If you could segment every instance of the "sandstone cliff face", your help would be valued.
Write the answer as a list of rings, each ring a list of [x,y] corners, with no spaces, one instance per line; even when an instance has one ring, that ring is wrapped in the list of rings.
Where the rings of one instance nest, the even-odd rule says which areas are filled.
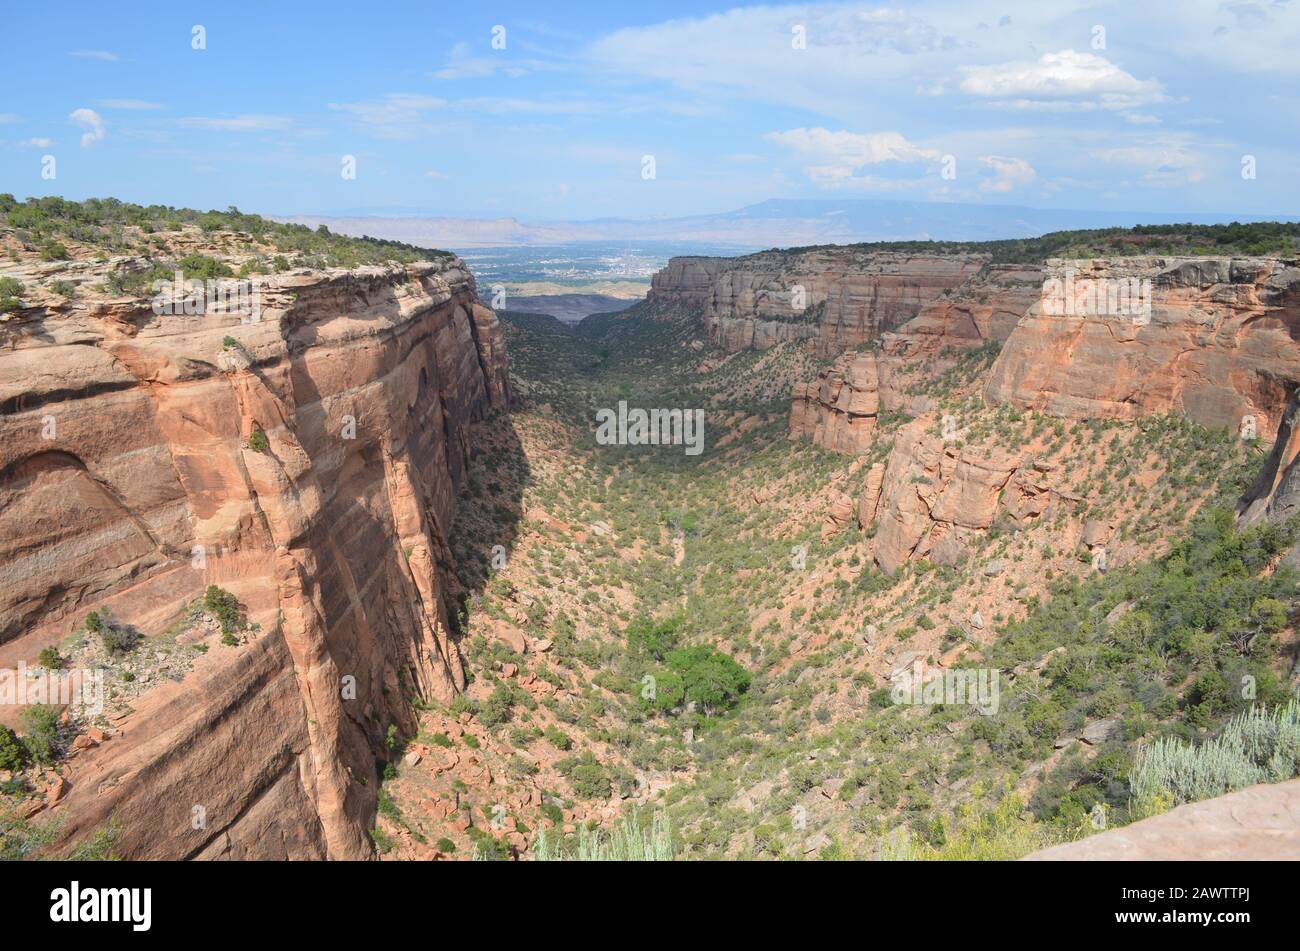
[[[953,354],[991,340],[1003,345],[980,387],[987,406],[1005,404],[1076,419],[1130,419],[1172,411],[1209,427],[1252,428],[1264,439],[1278,438],[1273,458],[1243,505],[1242,520],[1283,519],[1300,512],[1300,476],[1293,464],[1300,445],[1294,426],[1295,404],[1283,415],[1300,378],[1300,262],[1274,259],[1129,259],[1050,262],[1045,266],[988,266],[957,288],[926,303],[912,320],[882,335],[876,351],[845,355],[812,382],[794,387],[790,425],[791,438],[806,438],[834,451],[861,454],[870,451],[881,409],[923,418],[900,433],[882,476],[873,472],[857,500],[860,525],[877,524],[874,559],[889,572],[916,556],[942,562],[962,557],[969,532],[986,530],[998,514],[1017,522],[1039,516],[1049,504],[1072,501],[1069,491],[1056,488],[1032,460],[978,459],[951,449],[931,433],[933,402],[908,390],[953,365]],[[1149,312],[1062,314],[1044,293],[1044,281],[1068,275],[1081,286],[1107,287],[1132,278],[1149,283]]]
[[[1300,379],[1300,261],[1271,259],[1182,259],[1136,258],[1110,261],[1050,261],[1049,272],[1058,275],[1073,267],[1081,278],[1100,280],[1135,278],[1151,281],[1150,321],[1142,324],[1126,316],[1065,316],[1046,313],[1040,301],[1029,308],[1007,342],[991,372],[984,393],[988,404],[1008,403],[1066,417],[1133,419],[1150,413],[1177,412],[1207,426],[1237,429],[1245,416],[1253,416],[1258,434],[1270,438],[1275,434],[1292,385]]]
[[[675,257],[653,279],[649,299],[701,312],[710,341],[730,351],[768,348],[785,341],[810,340],[819,356],[833,356],[861,345],[915,317],[926,303],[979,271],[986,258],[970,255],[916,255],[887,252],[868,252],[848,247],[795,252],[767,252],[736,258]]]
[[[1263,519],[1275,522],[1284,522],[1300,514],[1300,468],[1295,464],[1300,451],[1300,388],[1293,394],[1282,416],[1273,448],[1256,480],[1247,492],[1240,507],[1239,520],[1247,525]]]
[[[795,385],[790,420],[790,438],[807,438],[828,449],[849,453],[862,453],[868,449],[873,437],[880,408],[880,383],[875,354],[869,353],[843,356],[833,367],[822,372],[815,382]]]
[[[260,321],[245,323],[237,315],[156,316],[144,300],[111,300],[28,308],[0,332],[0,664],[11,666],[58,642],[93,608],[149,634],[174,623],[185,604],[215,583],[236,594],[262,631],[250,644],[211,651],[181,683],[163,685],[140,698],[101,747],[81,751],[65,770],[64,842],[115,819],[121,830],[116,851],[128,858],[221,857],[358,858],[373,852],[365,831],[375,803],[375,759],[388,726],[411,727],[413,696],[447,699],[465,684],[445,597],[450,561],[447,535],[468,458],[473,423],[510,400],[504,354],[494,314],[477,302],[472,278],[457,259],[267,277]],[[249,447],[254,433],[265,434],[265,451]],[[198,805],[206,817],[201,829],[191,821]]]
[[[909,383],[938,375],[953,365],[956,353],[991,342],[1002,343],[1010,336],[1021,316],[1041,295],[1043,269],[1032,266],[986,266],[950,293],[943,293],[922,305],[918,314],[895,330],[881,332],[874,350],[843,354],[814,381],[793,386],[790,438],[806,438],[830,450],[859,454],[870,450],[879,409],[918,417],[934,408],[932,398],[909,392]]]
[[[1050,520],[1058,505],[1072,506],[1076,498],[1052,479],[1052,468],[1024,453],[1013,453],[994,447],[979,451],[959,447],[928,431],[923,420],[902,428],[882,474],[875,465],[868,471],[859,503],[859,521],[865,527],[876,522],[873,559],[890,574],[912,558],[927,557],[936,564],[954,565],[965,559],[972,533],[988,530],[997,518],[1005,518],[1012,525],[1025,525],[1045,515]]]
[[[1024,314],[1041,298],[1045,269],[1036,265],[987,265],[950,293],[942,293],[923,305],[917,315],[896,331],[883,334],[885,352],[902,358],[922,355],[932,359],[946,348],[966,348],[992,341],[1003,343],[1009,338]]]

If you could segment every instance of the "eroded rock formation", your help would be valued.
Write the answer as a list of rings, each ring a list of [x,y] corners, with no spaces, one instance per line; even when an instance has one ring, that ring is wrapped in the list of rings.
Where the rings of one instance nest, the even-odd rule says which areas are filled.
[[[472,277],[456,258],[428,263],[286,274],[265,279],[260,320],[245,323],[239,315],[157,316],[143,300],[78,301],[25,310],[0,329],[0,664],[11,666],[60,641],[93,608],[148,634],[163,631],[212,583],[235,593],[261,631],[246,645],[209,651],[181,683],[167,683],[141,696],[102,744],[81,751],[65,768],[66,791],[57,807],[65,844],[113,820],[121,831],[114,850],[126,858],[230,857],[357,858],[373,854],[366,832],[376,797],[375,761],[389,726],[412,727],[411,698],[449,699],[465,680],[448,613],[449,527],[469,456],[472,424],[509,403],[508,380],[495,314],[477,302]]]
[[[984,397],[991,405],[1004,402],[1070,418],[1134,418],[1153,413],[1176,412],[1208,426],[1236,429],[1250,416],[1259,435],[1270,438],[1276,433],[1292,385],[1300,379],[1300,261],[1250,258],[1191,259],[1125,258],[1111,261],[1050,261],[1049,273],[1059,275],[1072,268],[1079,280],[1116,281],[1132,278],[1151,281],[1151,309],[1146,321],[1115,314],[1064,315],[1048,313],[1041,301],[1030,307],[1004,346],[988,378]]]
[[[872,352],[844,356],[832,367],[822,372],[815,382],[795,385],[790,418],[790,438],[807,438],[831,450],[852,453],[865,452],[870,446],[880,409],[880,384],[876,358]]]
[[[730,351],[770,348],[778,343],[808,339],[820,356],[834,356],[861,345],[915,317],[926,304],[979,271],[987,258],[973,255],[941,254],[927,255],[866,251],[847,246],[798,252],[774,251],[734,258],[676,257],[653,278],[650,300],[701,312],[710,341]]]

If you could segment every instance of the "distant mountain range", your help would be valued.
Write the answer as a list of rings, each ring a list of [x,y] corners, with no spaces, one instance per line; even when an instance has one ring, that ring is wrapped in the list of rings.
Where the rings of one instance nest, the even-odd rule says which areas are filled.
[[[601,218],[583,221],[548,220],[522,221],[514,218],[482,219],[412,216],[297,216],[275,219],[315,226],[323,224],[341,235],[365,235],[454,250],[490,247],[554,246],[586,241],[665,241],[702,242],[731,247],[739,251],[814,244],[896,240],[940,240],[971,241],[1033,237],[1053,231],[1185,222],[1207,224],[1269,220],[1300,221],[1298,216],[1235,215],[1212,213],[1170,213],[1034,208],[1026,206],[886,200],[794,200],[772,199],[729,212],[662,219]]]

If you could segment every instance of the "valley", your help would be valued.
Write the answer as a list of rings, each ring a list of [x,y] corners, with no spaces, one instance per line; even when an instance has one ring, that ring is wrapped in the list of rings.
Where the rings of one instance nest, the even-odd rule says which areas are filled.
[[[996,395],[1006,366],[1041,330],[1020,318],[1037,298],[1041,268],[924,261],[920,273],[954,273],[949,289],[917,290],[914,276],[873,278],[873,269],[750,275],[761,257],[737,262],[673,260],[645,304],[571,328],[537,315],[502,314],[517,400],[511,414],[530,476],[510,553],[492,564],[491,515],[524,465],[487,449],[472,476],[456,563],[490,579],[466,604],[471,684],[460,705],[428,716],[411,762],[391,779],[392,809],[378,824],[393,857],[461,856],[469,848],[522,857],[557,848],[588,852],[600,829],[649,828],[651,816],[668,816],[679,858],[1014,858],[1167,810],[1176,800],[1135,800],[1131,787],[1139,749],[1159,734],[1190,743],[1256,701],[1283,707],[1294,682],[1296,637],[1290,622],[1274,616],[1268,637],[1234,649],[1229,629],[1294,598],[1294,578],[1278,563],[1292,541],[1283,519],[1236,527],[1243,497],[1273,494],[1274,477],[1252,487],[1255,472],[1282,464],[1263,439],[1220,425],[1244,409],[1266,433],[1282,426],[1287,392],[1243,382],[1274,379],[1272,361],[1293,358],[1294,270],[1262,263],[1263,290],[1202,284],[1203,300],[1226,301],[1218,334],[1202,333],[1203,359],[1233,362],[1223,375],[1243,388],[1203,394],[1204,378],[1175,369],[1159,380],[1159,346],[1130,355],[1124,335],[1104,334],[1084,356],[1111,367],[1104,385],[1131,393],[1099,410],[1098,380],[1061,368],[1073,392],[1012,400]],[[665,447],[603,447],[592,440],[594,413],[621,400],[638,407],[706,406],[709,449],[695,461]],[[997,669],[1003,689],[993,716],[964,703],[897,703],[890,689],[919,662],[943,673]],[[798,282],[826,295],[788,337],[753,333]],[[695,702],[670,662],[674,651],[711,652],[712,673]],[[1156,313],[1163,332],[1178,332],[1182,265],[1175,265]],[[850,346],[839,311],[880,320]],[[1129,358],[1142,365],[1139,383],[1117,372]],[[944,440],[943,417],[955,418],[957,439]],[[729,308],[749,324],[729,334]],[[815,321],[832,326],[827,346]],[[1169,263],[1141,262],[1169,276]],[[1249,338],[1275,333],[1274,347]],[[1276,778],[1295,776],[1292,758]]]

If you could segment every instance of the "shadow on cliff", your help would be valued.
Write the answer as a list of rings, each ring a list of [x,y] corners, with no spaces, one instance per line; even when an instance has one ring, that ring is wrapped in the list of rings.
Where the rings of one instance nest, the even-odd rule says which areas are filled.
[[[458,641],[467,634],[464,621],[471,603],[481,596],[493,573],[503,568],[512,555],[523,513],[524,490],[532,479],[532,472],[512,415],[507,411],[497,411],[475,425],[466,479],[459,495],[451,536],[453,578],[457,581],[456,590],[450,592],[453,634]]]

